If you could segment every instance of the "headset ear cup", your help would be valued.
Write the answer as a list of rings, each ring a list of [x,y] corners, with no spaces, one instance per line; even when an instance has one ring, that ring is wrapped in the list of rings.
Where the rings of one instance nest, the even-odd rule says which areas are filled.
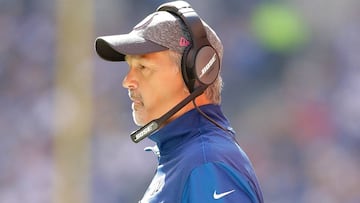
[[[213,83],[216,79],[217,78],[220,71],[220,62],[219,57],[217,53],[213,47],[209,46],[204,46],[198,50],[195,60],[195,68],[194,66],[196,81],[197,81],[202,85],[209,85]]]
[[[220,71],[220,61],[217,52],[210,46],[205,46],[201,48],[196,52],[190,47],[184,51],[184,53],[182,57],[182,61],[181,66],[183,78],[186,85],[190,92],[192,92],[200,86],[205,85],[207,86],[213,83],[217,78]]]

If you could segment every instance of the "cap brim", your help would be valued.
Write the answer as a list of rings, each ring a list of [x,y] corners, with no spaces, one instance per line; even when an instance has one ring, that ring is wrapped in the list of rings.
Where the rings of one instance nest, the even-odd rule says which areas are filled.
[[[140,55],[155,52],[167,50],[168,48],[157,44],[151,41],[145,39],[137,35],[129,33],[130,34],[116,35],[98,37],[95,41],[95,48],[98,55],[102,58],[109,61],[125,61],[125,55]]]

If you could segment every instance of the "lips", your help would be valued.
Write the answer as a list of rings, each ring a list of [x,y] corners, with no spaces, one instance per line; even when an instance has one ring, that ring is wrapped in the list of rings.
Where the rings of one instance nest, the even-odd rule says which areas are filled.
[[[133,91],[129,91],[129,97],[132,102],[133,102],[132,105],[132,109],[135,110],[139,109],[139,107],[143,106],[142,96],[141,98],[140,94],[138,94]]]
[[[143,106],[142,103],[138,103],[134,102],[132,104],[132,109],[133,111],[137,111]]]

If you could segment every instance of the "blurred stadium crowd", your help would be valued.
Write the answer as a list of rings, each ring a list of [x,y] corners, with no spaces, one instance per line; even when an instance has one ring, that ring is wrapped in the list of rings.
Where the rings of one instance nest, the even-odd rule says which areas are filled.
[[[237,139],[252,160],[261,183],[266,203],[338,203],[360,203],[360,71],[360,3],[356,0],[284,0],[280,1],[244,0],[194,0],[189,1],[198,12],[214,29],[223,41],[225,52],[222,74],[224,78],[223,107],[238,135]],[[55,48],[57,44],[56,27],[56,2],[37,0],[0,0],[0,203],[47,203],[52,201],[54,190],[54,132]],[[128,134],[136,128],[132,122],[130,103],[121,82],[126,70],[125,64],[104,62],[94,54],[93,60],[94,68],[93,92],[94,96],[94,122],[92,127],[91,142],[91,185],[90,200],[94,203],[136,202],[144,192],[156,167],[156,157],[143,151],[143,147],[154,144],[148,141],[138,144],[131,143]],[[164,1],[156,0],[103,0],[94,2],[94,36],[123,33],[130,31],[133,26]]]

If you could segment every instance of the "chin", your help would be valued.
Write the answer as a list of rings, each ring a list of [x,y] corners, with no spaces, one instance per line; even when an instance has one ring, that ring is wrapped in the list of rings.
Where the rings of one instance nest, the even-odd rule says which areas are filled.
[[[141,127],[142,126],[146,125],[147,123],[142,117],[142,116],[137,115],[134,111],[133,114],[133,120],[136,125]],[[149,120],[148,122],[150,122]]]
[[[138,126],[141,126],[146,125],[144,123],[135,116],[133,114],[133,119],[134,123]]]

